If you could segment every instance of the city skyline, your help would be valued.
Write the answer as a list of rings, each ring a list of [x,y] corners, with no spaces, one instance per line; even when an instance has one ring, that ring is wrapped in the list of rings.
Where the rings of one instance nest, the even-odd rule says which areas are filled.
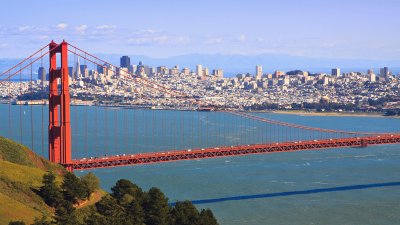
[[[44,0],[33,3],[23,0],[3,3],[0,19],[7,22],[0,26],[0,35],[2,39],[0,46],[0,58],[11,58],[20,57],[35,50],[35,46],[42,45],[53,39],[57,41],[64,39],[75,44],[100,53],[113,54],[140,54],[158,58],[197,53],[204,54],[238,54],[242,55],[279,54],[313,57],[355,59],[400,60],[400,46],[396,38],[400,32],[394,28],[399,22],[396,12],[400,9],[400,3],[393,1],[327,1],[321,2],[310,0],[300,3],[293,1],[239,1],[227,4],[226,1],[213,2],[208,0],[185,3],[174,1],[165,2],[159,1],[144,2],[118,1],[116,7],[105,1],[87,2],[71,1],[58,1],[56,6]],[[45,11],[55,11],[55,7],[60,8],[69,13],[46,14]]]

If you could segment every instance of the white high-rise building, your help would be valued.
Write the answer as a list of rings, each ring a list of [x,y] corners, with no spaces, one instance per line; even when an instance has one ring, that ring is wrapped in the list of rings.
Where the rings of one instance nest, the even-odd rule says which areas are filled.
[[[262,66],[260,65],[256,65],[256,69],[255,78],[257,79],[261,79],[262,77],[263,72],[262,71]]]
[[[198,64],[197,66],[196,64],[196,74],[199,76],[203,76],[203,69],[202,65]]]
[[[369,76],[369,81],[372,82],[376,82],[376,75],[374,73],[370,73]]]

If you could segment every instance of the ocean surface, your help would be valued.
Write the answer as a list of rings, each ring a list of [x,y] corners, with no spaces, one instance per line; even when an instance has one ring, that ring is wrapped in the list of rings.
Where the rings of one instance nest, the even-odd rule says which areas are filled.
[[[385,145],[362,148],[351,148],[258,155],[213,159],[207,159],[125,167],[92,170],[101,180],[102,187],[108,191],[120,178],[130,179],[146,190],[154,186],[159,187],[168,196],[171,203],[180,200],[191,200],[200,208],[211,208],[221,224],[357,224],[400,224],[400,145]],[[223,113],[130,109],[91,107],[71,107],[71,123],[73,135],[73,158],[129,153],[157,151],[168,149],[191,149],[195,147],[208,147],[218,145],[233,145],[239,143],[253,143],[281,141],[295,139],[302,135],[312,138],[312,134],[300,134],[294,130],[286,130],[247,120]],[[12,106],[0,104],[0,135],[11,138],[32,148],[38,153],[47,157],[47,106]],[[281,114],[259,113],[255,115],[282,121],[323,128],[358,131],[398,132],[400,128],[400,119],[379,117],[305,116]],[[89,171],[74,171],[79,176]]]

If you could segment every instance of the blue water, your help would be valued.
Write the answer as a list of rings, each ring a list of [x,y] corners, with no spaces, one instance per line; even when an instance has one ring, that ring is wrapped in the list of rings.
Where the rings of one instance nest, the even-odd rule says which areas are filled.
[[[118,179],[124,178],[129,179],[146,189],[154,186],[160,187],[173,202],[187,199],[195,202],[199,208],[211,208],[221,224],[398,224],[400,220],[400,145],[387,145],[364,148],[353,148],[243,156],[237,157],[188,161],[93,170],[100,178],[104,189],[109,190]],[[197,145],[206,146],[214,144],[256,143],[265,141],[270,142],[288,139],[288,137],[275,137],[264,132],[272,128],[258,123],[252,123],[230,115],[209,113],[139,110],[106,109],[91,107],[73,107],[72,126],[74,140],[82,140],[72,147],[80,150],[74,153],[74,157],[126,151],[134,152],[163,150],[163,146],[167,145],[170,149],[191,148]],[[317,127],[359,131],[398,131],[400,127],[400,119],[392,118],[303,116],[259,113],[257,115],[279,120]],[[11,132],[8,126],[8,105],[0,105],[1,124],[0,135],[9,136],[16,141],[20,141],[19,111],[24,121],[22,142],[31,147],[30,128],[30,106],[11,106],[12,127]],[[41,153],[41,106],[33,106],[34,129],[34,151]],[[99,127],[104,125],[107,117],[108,136]],[[178,123],[182,117],[186,118],[183,132]],[[169,118],[165,125],[153,121],[159,121],[163,118]],[[221,129],[212,129],[204,124],[213,124]],[[84,118],[91,118],[86,127]],[[280,130],[282,136],[291,132]],[[88,172],[75,171],[79,176]],[[199,118],[199,123],[193,122],[193,118]],[[148,138],[148,134],[158,134]],[[181,139],[182,134],[189,138]],[[88,141],[83,141],[87,137]]]

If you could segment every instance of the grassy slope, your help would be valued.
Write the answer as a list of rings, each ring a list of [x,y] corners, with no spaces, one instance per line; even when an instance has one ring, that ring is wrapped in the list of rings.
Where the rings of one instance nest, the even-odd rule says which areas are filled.
[[[32,223],[35,217],[40,217],[44,214],[51,218],[53,212],[36,193],[42,185],[42,178],[45,173],[50,170],[58,174],[57,180],[60,184],[62,180],[61,174],[65,173],[64,167],[54,164],[37,155],[26,147],[4,138],[0,136],[0,220],[0,224],[7,224],[11,220],[22,220],[28,223]],[[105,195],[104,191],[98,190],[96,195],[96,199],[92,199],[85,205],[90,205],[99,200],[97,195]]]

